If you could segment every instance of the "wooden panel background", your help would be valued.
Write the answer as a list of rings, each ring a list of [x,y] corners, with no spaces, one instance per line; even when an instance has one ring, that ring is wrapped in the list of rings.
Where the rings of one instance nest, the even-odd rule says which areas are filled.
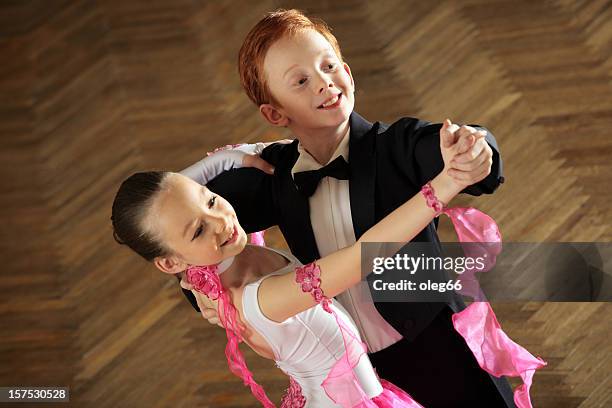
[[[0,284],[0,385],[70,385],[73,406],[118,407],[255,407],[254,399],[227,370],[223,359],[224,333],[206,324],[184,301],[175,283],[113,242],[109,220],[111,203],[120,181],[132,172],[151,168],[179,170],[213,148],[227,143],[278,139],[287,135],[265,125],[241,89],[236,70],[237,51],[248,29],[269,9],[296,7],[323,18],[332,26],[357,81],[357,110],[371,120],[392,121],[399,116],[415,116],[438,122],[448,115],[457,122],[478,122],[495,131],[504,158],[507,181],[494,196],[460,199],[461,204],[473,203],[496,218],[507,241],[612,241],[610,177],[612,173],[612,2],[605,0],[571,0],[366,1],[360,0],[266,1],[129,0],[89,1],[33,0],[0,2],[0,127],[2,179],[0,225],[3,268]],[[612,307],[605,303],[515,303],[495,305],[502,325],[511,336],[550,363],[536,377],[532,396],[536,407],[610,407]],[[278,401],[286,380],[273,365],[246,353],[255,375]],[[269,244],[285,245],[277,232],[271,232]],[[448,224],[443,225],[442,237],[451,237]]]

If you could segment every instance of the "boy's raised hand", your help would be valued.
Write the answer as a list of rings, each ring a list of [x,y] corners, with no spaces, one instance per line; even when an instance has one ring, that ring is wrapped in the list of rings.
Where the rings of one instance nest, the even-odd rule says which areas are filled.
[[[465,125],[460,127],[446,118],[440,131],[440,143],[446,170],[451,177],[460,184],[467,187],[482,180],[490,173],[492,164],[492,149],[485,140],[486,131],[473,128]]]

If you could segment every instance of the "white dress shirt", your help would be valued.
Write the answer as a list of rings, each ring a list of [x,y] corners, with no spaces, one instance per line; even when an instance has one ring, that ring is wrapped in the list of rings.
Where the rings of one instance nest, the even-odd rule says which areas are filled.
[[[320,182],[314,194],[309,198],[310,216],[313,231],[319,253],[322,257],[353,244],[356,242],[352,220],[349,191],[349,181],[325,176]],[[369,290],[360,288],[361,283],[335,297],[348,312],[354,320],[362,338],[366,343],[370,353],[379,351],[399,341],[402,337],[378,312],[375,307]],[[298,143],[298,150],[300,154],[292,170],[292,177],[296,172],[316,170],[322,167],[302,146]],[[348,163],[349,144],[349,131],[345,136],[330,159],[328,163],[342,155]]]

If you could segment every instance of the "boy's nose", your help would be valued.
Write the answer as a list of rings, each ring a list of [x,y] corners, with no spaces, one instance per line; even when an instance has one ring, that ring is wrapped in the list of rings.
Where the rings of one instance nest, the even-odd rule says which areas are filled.
[[[325,92],[326,90],[327,89],[333,87],[333,83],[330,81],[326,86],[322,86],[319,90],[319,94]]]
[[[316,84],[316,88],[315,88],[318,94],[320,94],[324,92],[329,88],[334,86],[333,82],[328,76],[323,74],[323,75],[319,74],[318,76],[319,80]]]

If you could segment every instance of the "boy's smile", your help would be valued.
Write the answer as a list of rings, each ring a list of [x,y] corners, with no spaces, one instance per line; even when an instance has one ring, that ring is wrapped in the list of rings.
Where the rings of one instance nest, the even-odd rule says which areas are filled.
[[[271,93],[280,106],[272,106],[280,120],[278,125],[287,126],[299,137],[304,133],[309,134],[334,130],[347,123],[354,106],[354,85],[349,66],[339,59],[331,45],[321,34],[314,30],[301,30],[292,35],[287,35],[275,42],[269,49],[264,60],[263,71]]]
[[[342,102],[341,97],[342,99],[342,93],[339,93],[331,97],[318,107],[318,109],[334,109],[338,107],[339,107]]]

